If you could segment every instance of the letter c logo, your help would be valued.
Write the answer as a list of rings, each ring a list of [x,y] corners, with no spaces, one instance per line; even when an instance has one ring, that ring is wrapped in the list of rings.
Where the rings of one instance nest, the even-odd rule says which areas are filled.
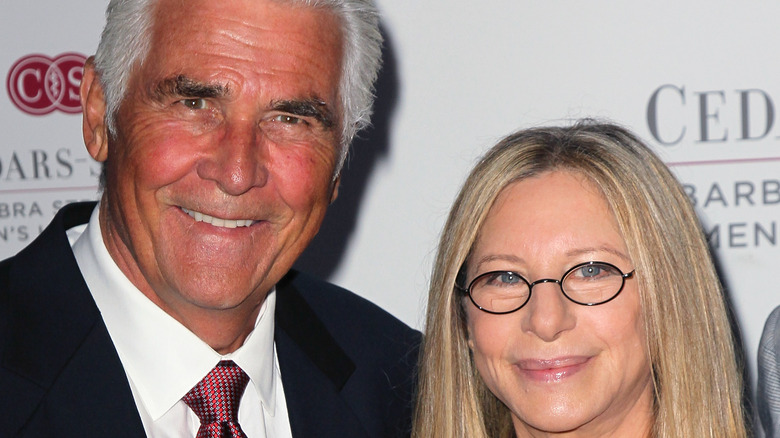
[[[7,79],[7,89],[10,97],[15,106],[24,112],[33,115],[45,115],[57,110],[71,114],[80,113],[79,88],[86,56],[76,53],[64,53],[52,59],[44,55],[37,54],[26,56],[20,59],[11,67]]]

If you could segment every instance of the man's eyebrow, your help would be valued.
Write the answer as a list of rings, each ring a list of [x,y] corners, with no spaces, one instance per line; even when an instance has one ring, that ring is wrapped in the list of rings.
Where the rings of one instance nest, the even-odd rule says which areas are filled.
[[[335,118],[333,113],[325,102],[321,99],[315,97],[313,98],[298,100],[286,100],[272,101],[271,108],[276,111],[285,112],[294,115],[304,117],[312,117],[321,123],[324,128],[329,129],[335,127]]]
[[[175,96],[198,98],[211,98],[223,96],[227,94],[228,90],[227,86],[216,84],[208,84],[200,82],[182,75],[164,79],[158,83],[154,90],[154,97],[161,98]]]

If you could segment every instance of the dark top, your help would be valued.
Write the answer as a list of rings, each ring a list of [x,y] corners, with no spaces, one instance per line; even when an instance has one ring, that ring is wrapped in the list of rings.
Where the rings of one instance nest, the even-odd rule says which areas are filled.
[[[0,263],[0,437],[112,437],[144,437],[144,431],[124,370],[98,310],[77,265],[65,233],[67,229],[89,221],[95,203],[79,203],[64,207],[39,237],[17,255]],[[346,290],[292,270],[277,285],[275,341],[293,437],[382,437],[409,436],[415,370],[420,334],[368,301]]]

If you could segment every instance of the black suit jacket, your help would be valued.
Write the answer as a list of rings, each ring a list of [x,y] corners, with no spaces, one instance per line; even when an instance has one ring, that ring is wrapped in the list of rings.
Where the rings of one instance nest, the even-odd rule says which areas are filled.
[[[70,205],[62,209],[43,233],[19,254],[0,263],[0,437],[59,437],[101,438],[144,437],[144,432],[124,370],[101,316],[81,275],[65,234],[68,228],[88,221],[94,203]],[[419,334],[369,302],[345,290],[296,272],[291,272],[278,284],[275,339],[293,437],[364,437],[409,436],[412,391]]]

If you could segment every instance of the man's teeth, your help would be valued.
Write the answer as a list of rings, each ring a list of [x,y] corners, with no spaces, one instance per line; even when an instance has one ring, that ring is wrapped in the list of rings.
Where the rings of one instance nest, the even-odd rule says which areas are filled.
[[[247,227],[255,223],[255,220],[234,220],[218,218],[199,212],[182,208],[183,211],[199,222],[204,222],[216,226],[228,228]]]

